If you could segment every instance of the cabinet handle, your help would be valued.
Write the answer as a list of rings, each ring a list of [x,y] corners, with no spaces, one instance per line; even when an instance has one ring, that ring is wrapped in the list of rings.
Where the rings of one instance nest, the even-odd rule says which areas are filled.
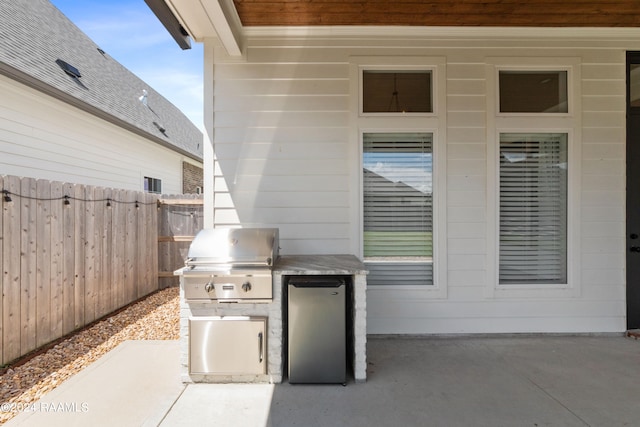
[[[261,332],[258,333],[259,347],[259,362],[262,363],[263,361],[263,333]]]

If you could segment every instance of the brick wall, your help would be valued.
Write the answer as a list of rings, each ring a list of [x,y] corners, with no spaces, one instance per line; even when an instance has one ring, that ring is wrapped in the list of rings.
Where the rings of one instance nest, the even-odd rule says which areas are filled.
[[[193,194],[197,193],[197,188],[203,189],[203,169],[190,163],[183,162],[183,194]]]

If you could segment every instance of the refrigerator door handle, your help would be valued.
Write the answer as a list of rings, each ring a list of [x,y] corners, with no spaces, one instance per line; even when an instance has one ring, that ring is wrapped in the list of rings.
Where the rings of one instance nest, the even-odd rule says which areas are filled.
[[[263,333],[261,332],[258,333],[259,349],[259,362],[262,363],[263,361],[264,350],[263,347]]]

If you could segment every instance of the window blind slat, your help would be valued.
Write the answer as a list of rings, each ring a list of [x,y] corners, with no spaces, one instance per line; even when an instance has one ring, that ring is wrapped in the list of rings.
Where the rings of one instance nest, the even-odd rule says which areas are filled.
[[[365,261],[365,265],[369,273],[367,277],[367,286],[384,285],[431,285],[433,282],[433,266],[431,262],[419,262],[409,263],[397,262],[393,263],[371,262]]]

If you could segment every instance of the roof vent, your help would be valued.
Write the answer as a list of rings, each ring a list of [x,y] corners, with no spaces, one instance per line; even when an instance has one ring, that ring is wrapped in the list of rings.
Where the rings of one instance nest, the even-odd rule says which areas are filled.
[[[147,90],[143,89],[142,92],[142,96],[141,96],[138,98],[141,103],[142,101],[142,104],[148,107],[148,101],[147,99],[148,95]]]
[[[166,135],[166,130],[162,125],[155,121],[152,123],[157,127],[160,132]]]
[[[81,76],[79,70],[75,67],[64,61],[60,59],[57,59],[56,62],[60,67],[66,73],[70,76],[76,78],[80,78]]]

